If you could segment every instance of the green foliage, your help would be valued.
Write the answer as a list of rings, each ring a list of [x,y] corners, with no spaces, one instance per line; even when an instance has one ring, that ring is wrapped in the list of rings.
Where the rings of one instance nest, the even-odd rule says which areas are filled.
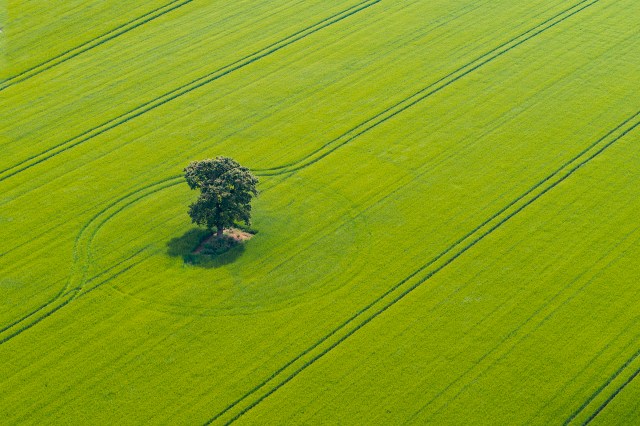
[[[250,234],[254,235],[258,234],[259,230],[254,228],[249,225],[241,223],[236,223],[232,226],[234,227]]]
[[[258,195],[257,186],[258,180],[247,168],[239,165],[235,160],[225,157],[216,157],[218,158],[192,162],[184,170],[186,180],[191,189],[198,189],[201,193],[197,201],[191,204],[189,208],[189,214],[193,223],[205,226],[209,229],[217,228],[219,238],[223,229],[234,225],[236,221],[242,221],[248,226],[251,220],[251,202],[253,197]]]

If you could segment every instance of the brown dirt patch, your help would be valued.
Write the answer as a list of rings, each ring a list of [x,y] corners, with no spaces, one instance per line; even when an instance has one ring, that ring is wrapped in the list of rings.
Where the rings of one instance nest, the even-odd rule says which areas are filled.
[[[236,228],[231,228],[223,230],[223,235],[231,238],[235,240],[239,244],[244,242],[252,238],[255,235]],[[203,240],[201,244],[192,252],[195,254],[199,254],[203,249],[206,244],[216,238],[216,234],[215,233]]]

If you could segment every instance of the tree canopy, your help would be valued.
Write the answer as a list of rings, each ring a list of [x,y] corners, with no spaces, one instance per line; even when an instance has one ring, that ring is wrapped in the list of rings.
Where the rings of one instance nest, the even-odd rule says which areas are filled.
[[[211,230],[216,229],[218,237],[222,236],[224,229],[231,227],[237,222],[243,222],[250,226],[251,216],[251,204],[252,198],[258,195],[257,186],[258,180],[247,168],[242,166],[231,158],[219,156],[214,159],[208,159],[192,162],[184,169],[186,181],[192,190],[199,189],[201,194],[196,201],[190,205],[188,212],[193,223],[206,227]]]

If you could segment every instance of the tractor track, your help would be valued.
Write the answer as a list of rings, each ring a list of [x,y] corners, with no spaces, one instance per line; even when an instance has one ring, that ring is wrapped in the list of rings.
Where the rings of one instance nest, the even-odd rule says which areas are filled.
[[[621,385],[605,400],[596,410],[583,424],[586,425],[591,423],[608,405],[615,397],[640,374],[640,368],[635,370],[631,376]],[[634,360],[640,355],[640,350],[627,362],[629,363]]]
[[[73,59],[79,55],[137,28],[185,5],[195,0],[173,0],[166,4],[137,17],[77,46],[67,50],[49,59],[7,78],[0,83],[0,92],[14,85],[31,78],[54,67]]]
[[[369,322],[392,306],[436,273],[449,264],[515,215],[570,176],[576,171],[640,125],[639,111],[567,162],[554,172],[538,183],[426,264],[401,281],[302,353],[275,372],[267,379],[208,422],[211,423],[284,372],[289,367],[373,308],[391,296],[405,284],[468,240],[472,240],[442,264],[395,297],[318,355],[306,362],[303,366],[257,401],[230,421],[235,420],[269,395],[285,384],[303,370]],[[89,258],[89,252],[81,253],[88,248],[94,236],[110,218],[141,199],[161,190],[180,183],[180,176],[174,176],[133,191],[105,207],[84,226],[76,239],[76,247],[74,251],[75,264]],[[9,330],[10,334],[0,337],[0,344],[4,343],[35,325],[67,305],[82,294],[84,281],[82,277],[86,271],[87,264],[80,267],[74,266],[74,276],[81,275],[78,279],[70,278],[65,287],[49,302],[0,330],[0,336]],[[136,261],[84,292],[90,292],[140,263]],[[541,190],[518,208],[499,220],[500,216],[530,195],[534,194],[537,189]],[[611,382],[632,361],[640,355],[640,350],[611,378]],[[600,410],[637,375],[640,371],[634,374],[600,409]],[[114,266],[87,281],[90,282],[118,266]],[[21,324],[38,313],[43,313],[27,324]],[[119,264],[124,263],[140,254],[143,249]],[[79,281],[75,287],[71,285],[75,280]],[[86,234],[87,243],[83,243]],[[497,220],[497,224],[489,225]],[[607,140],[618,133],[613,139]],[[604,384],[599,391],[604,390]]]
[[[585,284],[578,288],[575,292],[567,294],[559,305],[555,306],[552,303],[558,298],[582,277],[586,272],[564,287],[552,297],[539,307],[523,322],[508,333],[495,345],[475,362],[474,365],[461,374],[452,382],[439,392],[414,414],[415,418],[421,411],[441,397],[450,389],[470,374],[476,368],[498,350],[505,343],[516,336],[521,330],[533,320],[544,314],[543,318],[534,326],[532,330],[526,332],[503,353],[484,368],[469,382],[463,385],[450,399],[432,414],[434,415],[438,413],[447,406],[450,401],[454,400],[465,391],[474,383],[495,365],[502,361],[516,348],[519,343],[523,341],[544,324],[560,309],[576,297],[593,282],[594,278],[590,278]],[[638,230],[636,229],[626,234],[616,246],[616,248],[622,245],[630,246],[626,241]],[[615,262],[615,258],[602,267],[605,269]],[[544,311],[549,308],[552,309],[547,313]],[[632,242],[637,244],[637,239]],[[607,258],[605,254],[602,258]]]
[[[581,406],[566,419],[563,425],[567,425],[571,423],[588,408],[591,403],[609,387],[624,371],[628,369],[630,365],[640,358],[640,348],[630,357],[603,383],[597,388]],[[615,398],[621,392],[640,374],[640,368],[638,368],[619,386],[618,386],[606,400],[596,408],[582,424],[583,425],[590,424]]]
[[[487,52],[470,62],[396,103],[356,126],[334,139],[326,143],[307,155],[293,162],[276,167],[256,170],[264,175],[278,174],[297,171],[323,158],[367,132],[415,105],[437,93],[471,73],[507,53],[517,47],[596,3],[601,0],[583,0],[578,3],[546,20],[534,27]]]
[[[619,140],[640,126],[640,111],[639,111],[575,156],[549,175],[452,245],[366,306],[275,372],[270,376],[205,423],[210,424],[219,419],[246,399],[282,375],[299,361],[326,342],[328,346],[305,362],[253,402],[242,408],[240,412],[223,423],[228,424],[233,422],[287,383],[305,369],[341,343],[369,322],[381,314],[451,263],[520,212],[568,178]],[[368,313],[371,314],[349,330],[345,329],[358,319]],[[418,279],[416,283],[406,285],[414,278]],[[329,344],[330,339],[335,336],[337,340]],[[422,272],[426,272],[422,278],[416,277]],[[338,337],[338,333],[344,329],[344,335]],[[426,270],[434,265],[431,271]]]
[[[5,180],[37,165],[110,130],[203,86],[251,64],[319,31],[373,6],[381,2],[383,0],[366,0],[324,19],[251,54],[247,55],[240,59],[168,92],[99,125],[39,153],[31,156],[10,167],[0,171],[0,182]]]
[[[600,143],[606,136],[575,157],[549,176],[541,181],[524,194],[518,198],[450,247],[431,261],[397,284],[374,301],[359,311],[348,320],[284,366],[275,372],[266,380],[207,422],[209,424],[216,420],[274,379],[275,379],[289,367],[346,327],[380,302],[384,302],[388,297],[393,297],[391,301],[385,304],[362,321],[358,325],[310,360],[305,363],[273,388],[263,395],[259,399],[243,409],[228,422],[230,423],[236,420],[267,397],[291,380],[298,374],[345,340],[359,329],[381,314],[453,261],[522,210],[569,177],[581,167],[593,159],[618,140],[635,129],[640,123],[636,122],[617,137],[600,148]],[[45,315],[41,316],[38,322],[52,314],[76,298],[81,291],[82,287],[74,287],[66,291],[71,285],[71,279],[68,284],[53,301],[22,318],[26,319],[45,309]],[[267,174],[264,169],[261,174],[265,176],[290,173],[312,164],[324,157],[338,147],[334,147],[328,152],[324,153],[318,158],[313,161],[304,164],[296,163],[291,167],[285,167],[268,170],[275,172]],[[442,265],[438,266],[415,284],[394,296],[394,292],[420,273],[440,260],[444,259]],[[600,0],[587,0],[578,4],[589,3],[553,24],[510,47],[499,55],[503,54],[529,39],[564,20],[583,9],[590,6]],[[543,188],[541,191],[505,217],[501,219],[498,217],[539,188]],[[414,100],[409,105],[405,105],[399,110],[383,120],[385,121],[423,99]],[[495,58],[495,56],[456,77],[456,80],[460,78]],[[640,372],[640,369],[626,382],[617,391],[601,408],[602,408]],[[473,240],[465,245],[448,259],[443,257],[470,239]],[[14,334],[0,340],[0,345],[26,329],[32,327],[34,323]],[[556,175],[563,172],[565,168],[569,168],[568,172],[559,179],[552,181]],[[77,239],[77,243],[92,222],[89,222],[82,230]],[[46,307],[60,298],[60,303],[46,311]],[[635,115],[609,134],[607,136],[637,117],[639,113]],[[583,154],[590,153],[593,148],[597,148],[596,152],[588,155],[586,159],[580,160]],[[116,211],[112,212],[101,224],[124,208],[122,207]],[[17,324],[21,320],[1,330],[0,334]],[[93,220],[97,218],[109,208],[107,207],[102,212],[95,216]],[[147,195],[143,195],[128,203],[130,204]],[[126,197],[123,197],[111,205],[113,206]],[[542,187],[546,182],[552,182],[544,188]],[[93,230],[93,236],[99,228]],[[492,224],[496,219],[498,223]],[[490,228],[483,232],[486,227]],[[640,352],[634,355],[639,356]],[[453,81],[445,84],[451,84]]]
[[[74,287],[72,283],[76,274],[74,273],[64,288],[50,301],[18,320],[0,330],[0,344],[4,343],[52,314],[75,299],[82,290],[82,278],[80,280],[80,284]],[[547,20],[530,30],[503,44],[498,48],[480,57],[481,61],[478,65],[477,60],[470,63],[471,69],[464,67],[463,74],[454,78],[459,79],[488,62],[514,48],[535,36],[558,24],[573,15],[599,1],[600,0],[584,0]],[[377,304],[418,274],[442,258],[449,252],[473,235],[476,232],[484,227],[518,201],[523,198],[536,188],[544,183],[544,180],[529,191],[486,221],[450,247],[431,261],[416,271],[386,292],[373,302],[361,310],[343,324],[302,354],[272,375],[267,381],[255,388],[255,390],[246,395],[242,399],[261,388],[265,384],[300,358],[322,343]],[[284,45],[273,45],[272,50],[267,53],[263,50],[262,57],[291,43],[310,34],[306,32],[309,28],[314,32],[329,25],[381,1],[382,0],[374,0],[361,3],[349,9],[346,15],[344,11],[340,14],[335,15],[322,21],[323,25],[317,28],[318,24],[303,30],[287,38],[289,41]],[[176,185],[178,177],[171,178],[139,189],[117,200],[113,203],[106,207],[93,217],[81,230],[76,240],[76,249],[74,249],[74,265],[79,265],[78,256],[86,256],[90,255],[78,249],[81,239],[90,225],[96,221],[112,207],[131,196],[151,187],[164,184],[172,180],[177,180],[169,185]],[[278,169],[260,170],[256,170],[257,174],[263,176],[269,176],[287,174],[304,168],[316,162],[321,158],[325,157],[328,153],[325,154],[311,162],[307,162],[304,164],[296,164],[294,169],[283,167]],[[400,113],[421,100],[413,99],[411,103],[403,105],[402,109],[394,111],[391,115],[375,125],[377,125]],[[91,234],[93,236],[104,223],[111,217],[124,208],[122,207],[117,210],[109,214]],[[41,312],[45,312],[29,324],[23,325],[21,324],[36,315]],[[240,399],[210,421],[215,420],[238,403]],[[150,194],[139,195],[134,201],[129,202],[126,207],[141,198]],[[380,114],[364,123],[368,123],[382,115]],[[156,188],[153,192],[163,189],[168,185]],[[372,317],[358,327],[359,328],[375,317]],[[82,264],[81,269],[86,270],[87,264]],[[389,307],[386,307],[374,316],[377,316]],[[440,269],[456,259],[454,258],[441,267]],[[348,334],[344,339],[355,332],[355,330]],[[424,91],[429,89],[424,89],[419,93],[424,95]],[[17,331],[11,331],[11,329],[19,327]],[[10,176],[3,176],[0,180],[5,179]],[[9,332],[8,336],[2,337],[2,334],[6,334]],[[448,77],[445,77],[438,82],[442,82]],[[453,83],[453,81],[448,81],[446,85]],[[85,271],[79,272],[82,277]],[[408,293],[404,293],[399,297],[401,298]],[[252,62],[260,58],[252,58]],[[467,246],[464,250],[465,251],[472,246]],[[246,65],[236,65],[238,68]],[[351,140],[360,135],[356,136],[352,136]],[[68,145],[64,150],[71,148]],[[529,33],[538,29],[532,34]],[[517,41],[524,36],[524,39]],[[60,302],[54,306],[55,302]],[[295,39],[296,35],[300,38]],[[231,69],[225,72],[231,72]],[[103,129],[101,133],[107,130]],[[85,136],[88,132],[83,133]],[[515,40],[515,44],[511,45]],[[458,256],[463,253],[461,251]],[[431,277],[432,273],[427,277]],[[484,235],[479,238],[484,238]]]
[[[86,281],[86,274],[90,260],[90,245],[95,235],[104,225],[113,216],[141,199],[153,193],[177,184],[181,182],[181,177],[171,177],[135,190],[107,205],[91,218],[81,229],[76,238],[74,243],[72,272],[64,287],[52,298],[40,306],[0,329],[0,346],[27,330],[68,304],[82,294],[83,286]]]
[[[363,122],[299,160],[295,162],[272,168],[254,170],[265,176],[294,172],[314,163],[365,133],[445,88],[481,67],[503,55],[520,45],[601,0],[582,0],[579,2],[484,54],[449,74]],[[15,165],[0,171],[0,182],[45,161],[135,118],[172,100],[254,62],[330,25],[378,3],[383,0],[367,0],[302,30],[263,49],[182,86],[143,104],[119,116],[35,155],[31,156]]]

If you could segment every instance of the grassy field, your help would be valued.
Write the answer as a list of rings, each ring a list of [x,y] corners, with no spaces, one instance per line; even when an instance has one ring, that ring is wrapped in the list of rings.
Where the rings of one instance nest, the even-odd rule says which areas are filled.
[[[285,1],[68,1],[62,6],[40,0],[9,0],[2,13],[0,96],[0,420],[2,424],[542,424],[633,424],[640,419],[638,376],[640,372],[640,304],[635,302],[640,275],[640,200],[636,191],[640,177],[640,54],[637,0],[581,0]],[[254,204],[254,227],[260,232],[244,245],[208,263],[194,267],[183,260],[198,236],[185,211],[193,196],[180,173],[190,160],[229,155],[259,175],[261,195]]]

